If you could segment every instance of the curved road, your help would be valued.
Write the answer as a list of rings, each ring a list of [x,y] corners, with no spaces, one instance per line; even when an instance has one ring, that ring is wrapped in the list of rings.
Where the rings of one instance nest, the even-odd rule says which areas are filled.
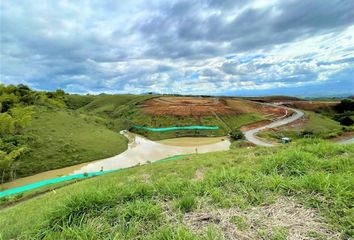
[[[294,111],[294,113],[290,117],[277,120],[265,126],[245,131],[242,133],[244,134],[246,139],[256,145],[260,146],[269,147],[274,146],[274,144],[269,143],[262,140],[256,137],[255,135],[259,132],[268,128],[273,128],[288,124],[297,120],[301,118],[305,114],[301,111],[296,109],[280,106],[272,104],[264,104],[270,106],[282,108],[288,110]]]
[[[353,144],[354,142],[354,138],[349,139],[340,141],[337,142],[340,144]]]

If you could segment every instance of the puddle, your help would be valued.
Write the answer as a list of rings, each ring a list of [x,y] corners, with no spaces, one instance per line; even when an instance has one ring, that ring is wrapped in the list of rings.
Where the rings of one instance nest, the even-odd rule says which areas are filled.
[[[112,170],[134,166],[138,164],[143,164],[149,161],[153,162],[158,160],[176,155],[211,152],[228,150],[230,146],[230,142],[228,138],[224,137],[207,138],[199,137],[194,138],[192,137],[169,139],[163,140],[156,142],[136,134],[126,131],[120,132],[129,139],[128,149],[124,152],[118,155],[108,158],[87,163],[80,164],[60,169],[48,171],[31,176],[18,179],[14,181],[0,185],[0,189],[7,189],[17,187],[51,178],[67,175],[89,172],[94,172]]]

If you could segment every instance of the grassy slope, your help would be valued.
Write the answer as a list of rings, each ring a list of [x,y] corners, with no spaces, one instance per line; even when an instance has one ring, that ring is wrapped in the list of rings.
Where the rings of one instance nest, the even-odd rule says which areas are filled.
[[[346,239],[354,233],[351,228],[354,215],[352,211],[354,151],[354,145],[342,146],[313,140],[311,144],[304,142],[296,146],[285,146],[273,148],[240,149],[216,153],[192,155],[180,160],[158,163],[129,169],[74,184],[6,209],[0,211],[0,234],[6,239],[22,236],[51,239],[144,239],[201,239],[214,239],[211,229],[202,229],[203,233],[198,236],[194,235],[189,227],[181,222],[186,212],[196,212],[211,208],[216,209],[240,208],[242,212],[252,207],[271,204],[279,196],[291,196],[307,207],[317,209],[319,214],[323,215],[328,223]],[[277,231],[259,229],[259,236],[264,239],[282,239],[286,237],[286,228],[279,237]],[[203,172],[203,178],[195,179],[198,172]],[[250,226],[242,224],[241,233]],[[233,226],[237,228],[240,224],[236,222]],[[240,220],[240,215],[233,218]]]
[[[103,114],[107,114],[109,115],[113,113],[119,107],[125,104],[134,99],[141,97],[142,96],[136,95],[127,94],[123,95],[112,95],[100,94],[102,95],[95,96],[93,101],[92,101],[88,104],[82,107],[81,110],[87,111],[93,113]]]
[[[36,140],[29,143],[31,151],[18,161],[17,176],[24,176],[52,169],[59,168],[76,164],[109,157],[124,151],[127,147],[127,140],[122,136],[116,132],[109,130],[95,118],[91,118],[86,116],[64,110],[51,110],[43,108],[37,108],[30,131],[39,137]]]
[[[343,133],[343,127],[340,123],[333,120],[323,115],[308,111],[306,111],[304,116],[308,119],[304,124],[294,127],[280,127],[280,131],[266,130],[257,135],[261,137],[273,140],[279,140],[283,136],[287,136],[292,138],[297,139],[301,137],[300,135],[303,131],[312,132],[314,137],[324,138],[328,138],[335,137]]]
[[[67,94],[65,97],[65,102],[69,109],[75,110],[85,106],[94,101],[96,97],[92,95],[85,95],[71,94]]]

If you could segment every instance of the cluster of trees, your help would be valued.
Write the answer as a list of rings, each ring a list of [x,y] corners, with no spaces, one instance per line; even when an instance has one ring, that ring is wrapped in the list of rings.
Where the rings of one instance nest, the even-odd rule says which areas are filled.
[[[44,105],[54,107],[65,107],[65,93],[61,89],[54,92],[44,92],[34,91],[22,84],[16,86],[12,85],[6,86],[0,83],[0,181],[3,182],[10,179],[14,179],[16,160],[18,159],[29,150],[25,140],[26,130],[31,124],[36,105]]]
[[[334,119],[342,124],[342,125],[349,126],[354,124],[354,101],[351,99],[343,99],[340,104],[338,104],[335,108],[338,113],[334,117]]]

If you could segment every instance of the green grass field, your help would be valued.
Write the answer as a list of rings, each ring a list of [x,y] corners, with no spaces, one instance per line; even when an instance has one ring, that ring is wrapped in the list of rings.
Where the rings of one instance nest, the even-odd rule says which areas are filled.
[[[127,139],[118,133],[108,129],[99,118],[92,118],[88,116],[73,112],[58,109],[52,110],[45,108],[38,107],[31,126],[28,132],[37,137],[26,143],[30,146],[31,151],[18,160],[16,168],[17,176],[26,176],[48,170],[69,166],[80,163],[104,158],[112,156],[122,152],[127,148]]]
[[[353,225],[354,213],[352,207],[354,173],[354,145],[345,146],[311,139],[302,141],[298,144],[271,148],[240,149],[214,153],[189,155],[180,160],[168,161],[136,167],[79,182],[40,196],[14,206],[0,210],[0,238],[5,239],[184,239],[218,239],[247,236],[251,239],[286,239],[288,235],[298,234],[299,238],[328,239],[332,237],[346,239],[353,237]]]

